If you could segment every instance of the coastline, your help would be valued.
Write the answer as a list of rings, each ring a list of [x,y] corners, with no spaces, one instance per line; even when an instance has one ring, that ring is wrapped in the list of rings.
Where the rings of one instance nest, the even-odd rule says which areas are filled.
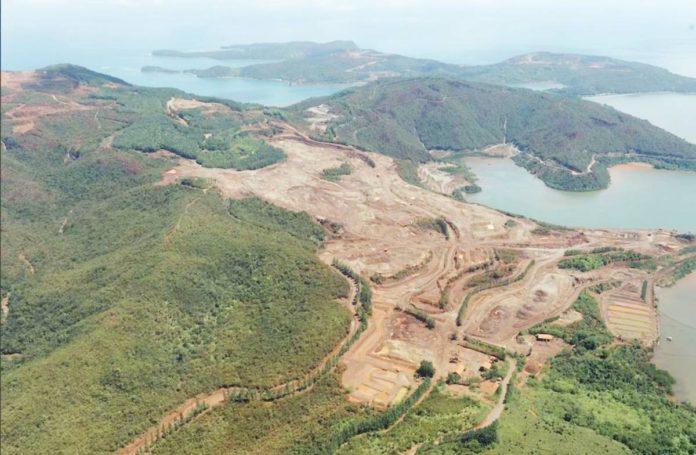
[[[643,170],[650,169],[655,169],[655,166],[651,164],[642,162],[631,162],[627,163],[623,163],[614,165],[608,167],[609,170],[624,171]]]

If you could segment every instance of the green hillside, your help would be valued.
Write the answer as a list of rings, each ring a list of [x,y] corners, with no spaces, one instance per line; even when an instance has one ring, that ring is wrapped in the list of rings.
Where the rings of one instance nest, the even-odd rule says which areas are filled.
[[[405,77],[429,75],[434,76],[456,76],[459,70],[459,66],[442,63],[433,60],[412,58],[391,54],[384,54],[374,51],[360,50],[362,51],[342,52],[310,58],[289,60],[278,62],[251,65],[231,70],[233,74],[238,76],[257,79],[280,79],[296,83],[350,83],[363,82],[386,77]]]
[[[515,144],[522,152],[515,157],[516,162],[535,174],[551,187],[572,190],[587,190],[607,187],[609,179],[607,165],[628,160],[648,162],[664,168],[696,169],[696,146],[641,120],[607,107],[580,99],[504,87],[433,78],[384,80],[363,86],[349,89],[329,97],[308,100],[290,108],[298,118],[297,123],[302,124],[302,118],[313,115],[305,109],[321,104],[328,106],[331,114],[338,116],[330,120],[325,133],[309,131],[324,140],[340,142],[383,153],[397,158],[423,162],[430,159],[429,150],[438,149],[464,153],[476,151],[490,145],[506,142]]]
[[[283,59],[276,62],[260,63],[239,67],[233,67],[218,65],[203,69],[190,69],[179,71],[157,66],[147,66],[140,69],[144,72],[176,73],[181,72],[193,74],[202,78],[219,78],[240,77],[256,79],[279,79],[295,84],[320,84],[324,83],[345,84],[359,83],[387,77],[416,76],[444,76],[455,77],[460,73],[461,67],[432,60],[406,57],[394,54],[386,54],[374,51],[354,49],[322,54],[312,56]]]
[[[33,83],[28,84],[26,88],[30,90],[43,91],[50,91],[58,93],[67,93],[71,92],[80,86],[100,85],[109,84],[116,84],[120,86],[129,86],[129,84],[122,80],[108,75],[96,72],[80,66],[69,64],[57,64],[37,70],[41,77]]]
[[[31,89],[3,91],[3,113],[20,105],[45,106],[77,102],[82,108],[37,117],[31,131],[13,131],[13,123],[3,114],[1,219],[2,225],[2,296],[9,296],[9,314],[2,326],[1,438],[3,454],[112,453],[188,397],[226,385],[266,386],[281,383],[309,372],[346,334],[351,314],[334,300],[348,293],[345,279],[318,261],[314,253],[323,240],[323,229],[306,214],[288,212],[254,199],[226,202],[203,181],[165,186],[152,185],[175,162],[136,151],[160,147],[160,143],[135,144],[155,131],[186,133],[186,128],[170,129],[178,122],[171,118],[151,118],[173,91],[135,88],[100,80],[80,81],[80,90],[69,92],[43,89],[55,75],[38,79]],[[149,129],[139,136],[127,133],[145,122]],[[189,134],[196,137],[201,131],[193,128]],[[211,125],[213,135],[222,126]]]

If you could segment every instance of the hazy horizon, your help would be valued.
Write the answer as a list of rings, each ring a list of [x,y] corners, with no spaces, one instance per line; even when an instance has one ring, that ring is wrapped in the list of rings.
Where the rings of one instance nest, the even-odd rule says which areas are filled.
[[[167,2],[152,0],[140,2],[128,0],[79,1],[53,0],[5,0],[2,4],[2,70],[27,70],[55,63],[80,63],[81,55],[129,51],[143,53],[159,48],[193,50],[214,49],[224,45],[258,42],[353,40],[361,47],[417,57],[426,57],[459,64],[491,63],[522,53],[534,51],[568,52],[602,55],[662,66],[679,74],[696,77],[696,2],[620,1],[559,2],[536,0],[531,6],[503,0],[434,1],[412,0],[398,2],[386,1],[375,7],[362,0],[346,5],[326,0],[267,0],[251,5],[241,2],[216,2],[205,8],[190,0]]]

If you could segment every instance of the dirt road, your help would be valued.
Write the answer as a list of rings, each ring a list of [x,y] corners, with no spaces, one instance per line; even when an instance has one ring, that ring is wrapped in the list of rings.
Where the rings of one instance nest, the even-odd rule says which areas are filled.
[[[480,429],[489,426],[498,420],[501,416],[505,408],[505,401],[508,391],[508,386],[516,368],[516,360],[512,359],[511,365],[509,367],[506,375],[500,384],[501,391],[498,400],[495,405],[488,414],[475,428]]]

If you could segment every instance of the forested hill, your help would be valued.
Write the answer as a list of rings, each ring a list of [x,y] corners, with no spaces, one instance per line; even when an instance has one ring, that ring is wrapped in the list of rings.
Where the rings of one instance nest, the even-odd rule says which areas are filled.
[[[312,107],[321,105],[329,111],[325,118],[325,130],[307,127],[310,133],[324,140],[346,143],[403,159],[426,161],[430,159],[429,150],[475,151],[491,145],[506,142],[515,144],[522,152],[515,158],[517,162],[536,174],[549,186],[572,190],[585,190],[605,187],[608,183],[607,165],[627,160],[649,162],[661,167],[696,169],[696,146],[644,121],[605,106],[575,98],[492,85],[431,78],[385,80],[343,91],[333,96],[309,100],[292,107],[300,125],[317,115]]]
[[[537,52],[518,56],[496,64],[470,67],[463,69],[461,76],[468,80],[507,85],[552,82],[563,86],[551,89],[556,92],[575,95],[589,95],[601,93],[631,93],[651,91],[696,92],[696,79],[674,74],[663,68],[641,63],[624,61],[607,57],[572,54],[557,54],[545,52]]]
[[[227,104],[205,102],[175,90],[133,87],[77,66],[59,65],[33,73],[2,73],[2,140],[0,151],[2,237],[0,295],[3,300],[0,343],[1,401],[0,451],[4,455],[64,453],[112,454],[189,397],[232,383],[264,388],[307,374],[346,335],[351,315],[334,299],[347,296],[347,283],[315,257],[325,230],[306,213],[288,212],[254,198],[227,202],[203,179],[185,179],[161,186],[162,173],[177,163],[166,154],[142,152],[177,147],[180,155],[194,150],[200,159],[218,167],[227,163],[243,169],[262,164],[257,158],[266,151],[249,151],[258,141],[239,130],[262,114]],[[189,103],[169,102],[179,96]]]
[[[230,75],[259,79],[280,79],[296,83],[349,83],[364,82],[391,77],[436,76],[444,76],[457,77],[463,69],[459,66],[440,62],[434,60],[414,58],[368,50],[342,52],[324,55],[312,58],[290,60],[252,65],[240,68],[231,69]]]
[[[80,86],[99,86],[109,84],[113,86],[130,86],[130,84],[120,79],[79,66],[70,64],[57,64],[40,69],[36,71],[38,77],[34,78],[25,84],[25,88],[31,91],[47,91],[70,92]]]
[[[203,69],[188,69],[180,72],[191,73],[203,78],[217,78],[240,77],[265,80],[270,79],[279,79],[295,84],[315,84],[328,83],[345,84],[360,83],[388,77],[433,76],[444,76],[457,77],[462,72],[462,67],[433,60],[414,58],[368,50],[356,49],[344,49],[333,52],[315,52],[311,56],[282,59],[278,61],[253,64],[242,67],[233,67],[218,65]],[[196,56],[207,57],[223,60],[235,59],[238,54],[221,51],[190,53],[180,53],[176,51],[156,51],[153,55],[160,56],[189,57]],[[144,72],[154,72],[171,73],[180,71],[158,66],[146,66],[140,69]]]

